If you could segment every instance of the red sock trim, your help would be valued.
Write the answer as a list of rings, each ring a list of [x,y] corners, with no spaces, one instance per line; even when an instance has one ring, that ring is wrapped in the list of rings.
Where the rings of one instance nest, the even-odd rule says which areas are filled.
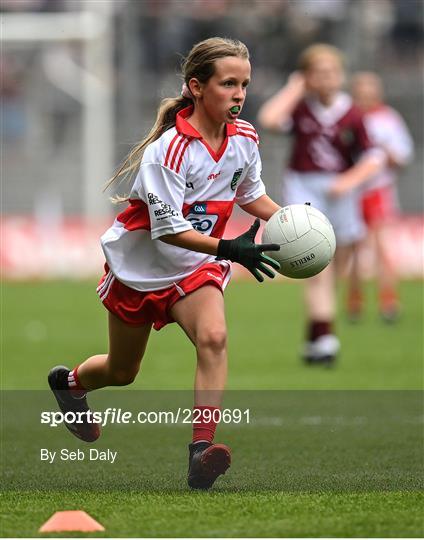
[[[388,287],[381,289],[379,292],[379,301],[380,307],[384,308],[389,307],[397,307],[398,303],[398,298],[397,291],[393,288]]]
[[[308,340],[312,342],[316,340],[320,337],[324,335],[333,334],[333,326],[332,321],[310,321],[308,328]]]
[[[193,442],[205,441],[212,443],[214,438],[216,427],[219,420],[219,414],[220,408],[213,406],[193,406]]]
[[[68,377],[68,385],[69,389],[74,396],[77,397],[81,397],[86,394],[87,390],[83,387],[79,379],[78,374],[78,368],[80,367],[79,365],[69,372]]]

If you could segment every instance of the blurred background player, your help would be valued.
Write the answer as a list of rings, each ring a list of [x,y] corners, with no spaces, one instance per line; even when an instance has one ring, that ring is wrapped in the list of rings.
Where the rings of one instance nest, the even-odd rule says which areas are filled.
[[[152,326],[157,330],[176,321],[197,349],[193,435],[189,450],[188,485],[193,488],[206,489],[230,466],[231,456],[228,446],[213,443],[223,393],[227,377],[227,345],[223,293],[231,274],[229,260],[242,264],[260,281],[264,280],[262,273],[272,278],[274,274],[268,266],[279,269],[278,263],[261,252],[280,249],[276,244],[256,245],[254,239],[259,227],[259,218],[246,233],[233,240],[221,239],[235,202],[248,213],[267,221],[280,207],[266,195],[262,177],[256,130],[239,117],[244,104],[251,71],[247,47],[239,41],[219,38],[211,38],[194,45],[183,65],[184,84],[181,96],[163,100],[154,125],[147,137],[134,148],[110,182],[126,178],[128,174],[137,173],[128,197],[120,198],[129,204],[102,237],[102,245],[106,260],[106,271],[97,289],[100,299],[109,312],[109,353],[92,356],[73,369],[58,365],[49,372],[49,383],[62,411],[88,412],[86,392],[109,386],[123,386],[133,382],[140,368]],[[87,422],[66,424],[74,435],[90,443],[100,436],[100,426]]]
[[[360,110],[354,105],[350,96],[341,90],[345,81],[344,61],[341,52],[335,47],[324,44],[313,44],[302,53],[299,60],[299,70],[291,75],[287,84],[261,107],[258,116],[259,122],[264,128],[277,131],[286,130],[291,132],[294,138],[289,166],[284,176],[283,189],[283,203],[290,204],[309,202],[328,216],[336,232],[337,244],[335,263],[316,276],[305,281],[305,298],[307,322],[306,339],[303,355],[308,363],[329,364],[335,359],[340,347],[339,341],[335,334],[334,323],[336,312],[335,265],[338,272],[344,269],[354,246],[364,237],[365,229],[358,203],[358,187],[383,168],[385,156],[382,151],[373,147],[367,136]]]
[[[398,216],[399,210],[396,179],[398,170],[409,163],[413,154],[413,142],[408,129],[400,114],[396,110],[384,103],[384,92],[381,78],[374,72],[357,72],[352,79],[351,90],[354,101],[364,113],[364,121],[370,141],[385,151],[387,155],[387,166],[363,186],[361,201],[362,214],[368,229],[368,245],[372,247],[374,265],[378,289],[378,303],[381,316],[387,323],[395,321],[399,312],[399,303],[396,271],[384,245],[384,230]],[[363,306],[363,294],[361,285],[359,263],[360,244],[354,251],[351,269],[349,276],[348,303],[347,307],[349,318],[354,321],[360,317]]]

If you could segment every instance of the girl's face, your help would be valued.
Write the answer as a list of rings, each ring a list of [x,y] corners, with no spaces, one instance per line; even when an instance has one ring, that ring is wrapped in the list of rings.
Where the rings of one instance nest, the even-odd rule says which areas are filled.
[[[237,57],[228,56],[215,61],[215,74],[205,83],[200,83],[195,79],[190,80],[190,88],[196,99],[196,107],[198,107],[214,122],[218,124],[227,123],[234,123],[241,111],[246,97],[246,89],[250,81],[251,69],[249,60]]]
[[[361,109],[368,110],[374,108],[382,102],[383,96],[382,87],[380,79],[373,74],[364,74],[362,75],[357,75],[352,82],[352,95],[355,102]]]
[[[332,55],[325,55],[323,54],[315,58],[309,69],[304,72],[306,87],[308,91],[316,94],[320,97],[329,98],[340,90],[344,82],[344,71],[342,66],[340,60]]]

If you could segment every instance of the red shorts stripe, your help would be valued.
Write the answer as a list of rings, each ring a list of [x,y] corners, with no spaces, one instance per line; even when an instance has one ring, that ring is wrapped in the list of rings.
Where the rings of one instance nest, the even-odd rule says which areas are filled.
[[[229,264],[216,262],[203,265],[186,278],[165,289],[153,291],[140,292],[125,285],[112,275],[106,263],[105,273],[99,282],[98,293],[105,307],[122,321],[131,326],[139,326],[152,323],[155,330],[159,330],[169,323],[174,322],[169,312],[173,305],[183,297],[206,285],[213,285],[223,292],[231,276],[231,270]],[[106,285],[109,274],[113,276]]]
[[[109,272],[109,274],[108,276],[102,284],[101,288],[99,287],[98,286],[97,293],[100,298],[104,295],[112,278],[112,277]]]
[[[107,287],[108,284],[112,277],[112,274],[109,270],[108,273],[104,275],[97,288],[98,289],[96,289],[99,294],[104,291]]]
[[[103,290],[98,293],[101,300],[104,301],[107,297],[116,278],[112,274],[112,278],[109,281],[107,285]]]

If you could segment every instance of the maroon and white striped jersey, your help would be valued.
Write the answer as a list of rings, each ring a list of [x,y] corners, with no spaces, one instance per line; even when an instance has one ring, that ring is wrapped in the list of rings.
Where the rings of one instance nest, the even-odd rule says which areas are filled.
[[[348,94],[340,92],[330,106],[324,106],[316,98],[308,97],[299,103],[293,113],[289,127],[294,135],[294,140],[289,167],[298,172],[319,172],[340,173],[350,168],[361,154],[372,147],[365,128],[361,111],[352,103],[352,99]]]
[[[132,187],[128,206],[115,220],[112,226],[101,238],[102,247],[108,264],[113,274],[126,285],[140,291],[158,290],[169,286],[185,278],[202,265],[215,260],[214,256],[187,250],[167,244],[159,240],[161,236],[193,230],[221,239],[235,203],[243,205],[253,202],[266,193],[261,177],[261,163],[258,147],[259,137],[251,124],[239,119],[234,124],[226,124],[226,137],[217,154],[186,119],[192,114],[192,106],[177,113],[176,126],[170,129],[145,149],[141,165]]]

